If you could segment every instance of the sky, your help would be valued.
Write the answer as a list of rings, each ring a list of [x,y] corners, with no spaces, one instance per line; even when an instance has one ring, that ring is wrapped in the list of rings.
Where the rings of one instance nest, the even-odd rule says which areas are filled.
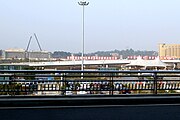
[[[85,8],[85,53],[89,53],[98,51],[121,50],[133,48],[135,50],[158,50],[158,44],[162,43],[171,44],[180,44],[180,38],[180,0],[110,0],[86,0],[90,3]],[[40,50],[33,34],[36,33],[42,49],[53,52],[54,51],[63,51],[75,53],[82,51],[82,7],[78,5],[78,0],[0,0],[0,49],[4,50],[11,48],[21,48],[26,49],[30,36],[33,36],[32,41],[29,47],[29,50]]]

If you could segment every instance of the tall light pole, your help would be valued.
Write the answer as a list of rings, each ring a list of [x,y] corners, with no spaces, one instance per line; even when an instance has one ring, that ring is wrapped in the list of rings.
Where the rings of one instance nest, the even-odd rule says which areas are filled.
[[[84,68],[84,37],[85,39],[84,30],[84,7],[88,5],[90,3],[88,2],[87,2],[83,0],[83,1],[78,2],[79,5],[83,7],[82,20],[82,56],[81,61],[82,59],[81,69],[83,72]]]

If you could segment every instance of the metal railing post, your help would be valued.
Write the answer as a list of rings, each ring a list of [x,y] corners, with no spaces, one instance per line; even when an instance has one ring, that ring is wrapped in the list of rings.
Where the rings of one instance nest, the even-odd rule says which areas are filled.
[[[154,79],[154,89],[153,94],[157,94],[157,73],[154,73],[153,77]]]
[[[113,95],[114,93],[114,84],[113,77],[113,73],[111,73],[111,79],[110,84],[111,82],[110,87],[111,94],[109,95]]]
[[[14,82],[13,82],[15,79],[15,72],[10,78],[10,80],[8,90],[11,96],[15,96],[15,89]]]
[[[63,95],[66,95],[66,73],[64,73],[63,76],[63,87],[64,91],[63,89]]]

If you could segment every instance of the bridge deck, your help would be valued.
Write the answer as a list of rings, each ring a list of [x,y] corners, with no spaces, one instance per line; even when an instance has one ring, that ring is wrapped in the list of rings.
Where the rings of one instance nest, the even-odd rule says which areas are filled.
[[[22,120],[53,120],[61,119],[64,120],[85,120],[83,119],[90,120],[121,120],[119,119],[128,120],[134,119],[139,120],[145,120],[143,119],[150,120],[170,120],[168,119],[175,120],[180,119],[179,109],[180,109],[180,95],[122,95],[120,96],[62,96],[64,97],[56,96],[0,96],[0,110],[1,120],[15,120],[13,119]]]

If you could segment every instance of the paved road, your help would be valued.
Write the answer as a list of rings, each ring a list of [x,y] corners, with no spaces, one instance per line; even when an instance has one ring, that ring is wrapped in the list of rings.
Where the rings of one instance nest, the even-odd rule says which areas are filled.
[[[28,109],[0,109],[0,120],[179,120],[180,118],[179,109],[180,111],[180,105],[178,104],[176,105],[145,105],[137,106],[139,105],[131,106],[111,106],[107,107],[103,106],[85,107],[79,107],[59,108],[48,108]]]

